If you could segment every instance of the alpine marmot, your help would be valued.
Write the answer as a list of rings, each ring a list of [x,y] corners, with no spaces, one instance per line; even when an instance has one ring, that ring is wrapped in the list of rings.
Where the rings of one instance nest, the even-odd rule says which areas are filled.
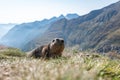
[[[61,57],[62,55],[62,53],[64,49],[64,40],[61,38],[57,38],[53,39],[48,45],[45,45],[38,47],[30,52],[27,53],[27,57],[31,57],[40,58],[52,58]]]

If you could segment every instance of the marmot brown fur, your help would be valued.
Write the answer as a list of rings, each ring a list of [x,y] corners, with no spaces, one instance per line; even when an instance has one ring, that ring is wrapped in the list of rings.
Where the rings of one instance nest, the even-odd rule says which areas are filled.
[[[44,45],[39,47],[35,49],[30,52],[28,52],[27,57],[31,57],[40,58],[53,58],[60,57],[61,56],[64,49],[64,40],[61,38],[56,38],[52,40],[48,45]]]

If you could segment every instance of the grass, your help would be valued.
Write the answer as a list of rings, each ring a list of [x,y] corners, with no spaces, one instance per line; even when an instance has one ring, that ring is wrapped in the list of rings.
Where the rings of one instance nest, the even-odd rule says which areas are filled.
[[[99,55],[95,56],[97,54],[86,55],[92,52],[81,52],[74,50],[66,50],[63,52],[64,56],[68,56],[67,57],[63,57],[56,59],[45,60],[41,59],[37,59],[22,57],[18,57],[18,56],[13,58],[5,59],[1,59],[0,62],[0,72],[1,72],[0,76],[0,80],[120,80],[120,61],[119,59],[115,59],[113,60],[105,56],[103,56]]]
[[[25,56],[25,53],[24,53],[18,49],[12,48],[5,48],[7,49],[0,50],[0,59],[5,59],[15,57],[21,57]]]

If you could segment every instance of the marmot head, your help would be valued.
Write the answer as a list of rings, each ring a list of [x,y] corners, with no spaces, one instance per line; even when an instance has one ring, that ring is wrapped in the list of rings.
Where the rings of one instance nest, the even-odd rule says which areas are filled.
[[[50,46],[51,52],[56,53],[61,53],[64,49],[64,40],[61,38],[55,38],[51,41]]]

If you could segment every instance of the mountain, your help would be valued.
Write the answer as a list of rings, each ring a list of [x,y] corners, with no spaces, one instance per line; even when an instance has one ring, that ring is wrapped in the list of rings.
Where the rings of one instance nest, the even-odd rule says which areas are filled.
[[[0,39],[12,28],[17,24],[13,24],[9,23],[11,24],[0,24]]]
[[[61,19],[65,18],[63,15],[58,16],[60,17],[53,17],[50,19],[45,19],[41,21],[37,21],[28,23],[25,23],[17,25],[10,30],[5,36],[3,36],[0,42],[1,44],[13,47],[20,48],[20,49],[29,42],[33,40],[34,38],[42,36],[42,35],[51,25],[53,23]],[[76,16],[72,16],[72,14],[71,14],[70,18],[68,17],[70,16],[66,17],[68,18],[70,19],[71,17],[72,20],[72,18],[76,18]],[[74,13],[73,15],[75,15]]]
[[[115,3],[101,9],[92,11],[86,15],[80,16],[77,18],[76,18],[69,20],[65,18],[62,19],[55,22],[46,30],[42,36],[37,37],[31,41],[22,48],[23,50],[27,51],[36,47],[37,46],[44,44],[46,44],[51,40],[56,37],[60,37],[64,38],[66,46],[70,46],[68,47],[78,45],[79,47],[79,49],[83,50],[90,49],[94,49],[99,52],[107,52],[111,50],[117,50],[120,54],[120,1],[116,3]]]
[[[21,46],[24,46],[27,42],[32,40],[33,39],[38,36],[41,36],[44,32],[47,28],[48,30],[48,28],[52,22],[56,21],[57,20],[62,18],[60,17],[58,18],[54,17],[48,20],[48,19],[41,20],[43,21],[38,21],[27,23],[25,23],[17,25],[10,30],[6,35],[2,37],[1,42],[4,46],[5,45],[13,47],[21,48]]]

